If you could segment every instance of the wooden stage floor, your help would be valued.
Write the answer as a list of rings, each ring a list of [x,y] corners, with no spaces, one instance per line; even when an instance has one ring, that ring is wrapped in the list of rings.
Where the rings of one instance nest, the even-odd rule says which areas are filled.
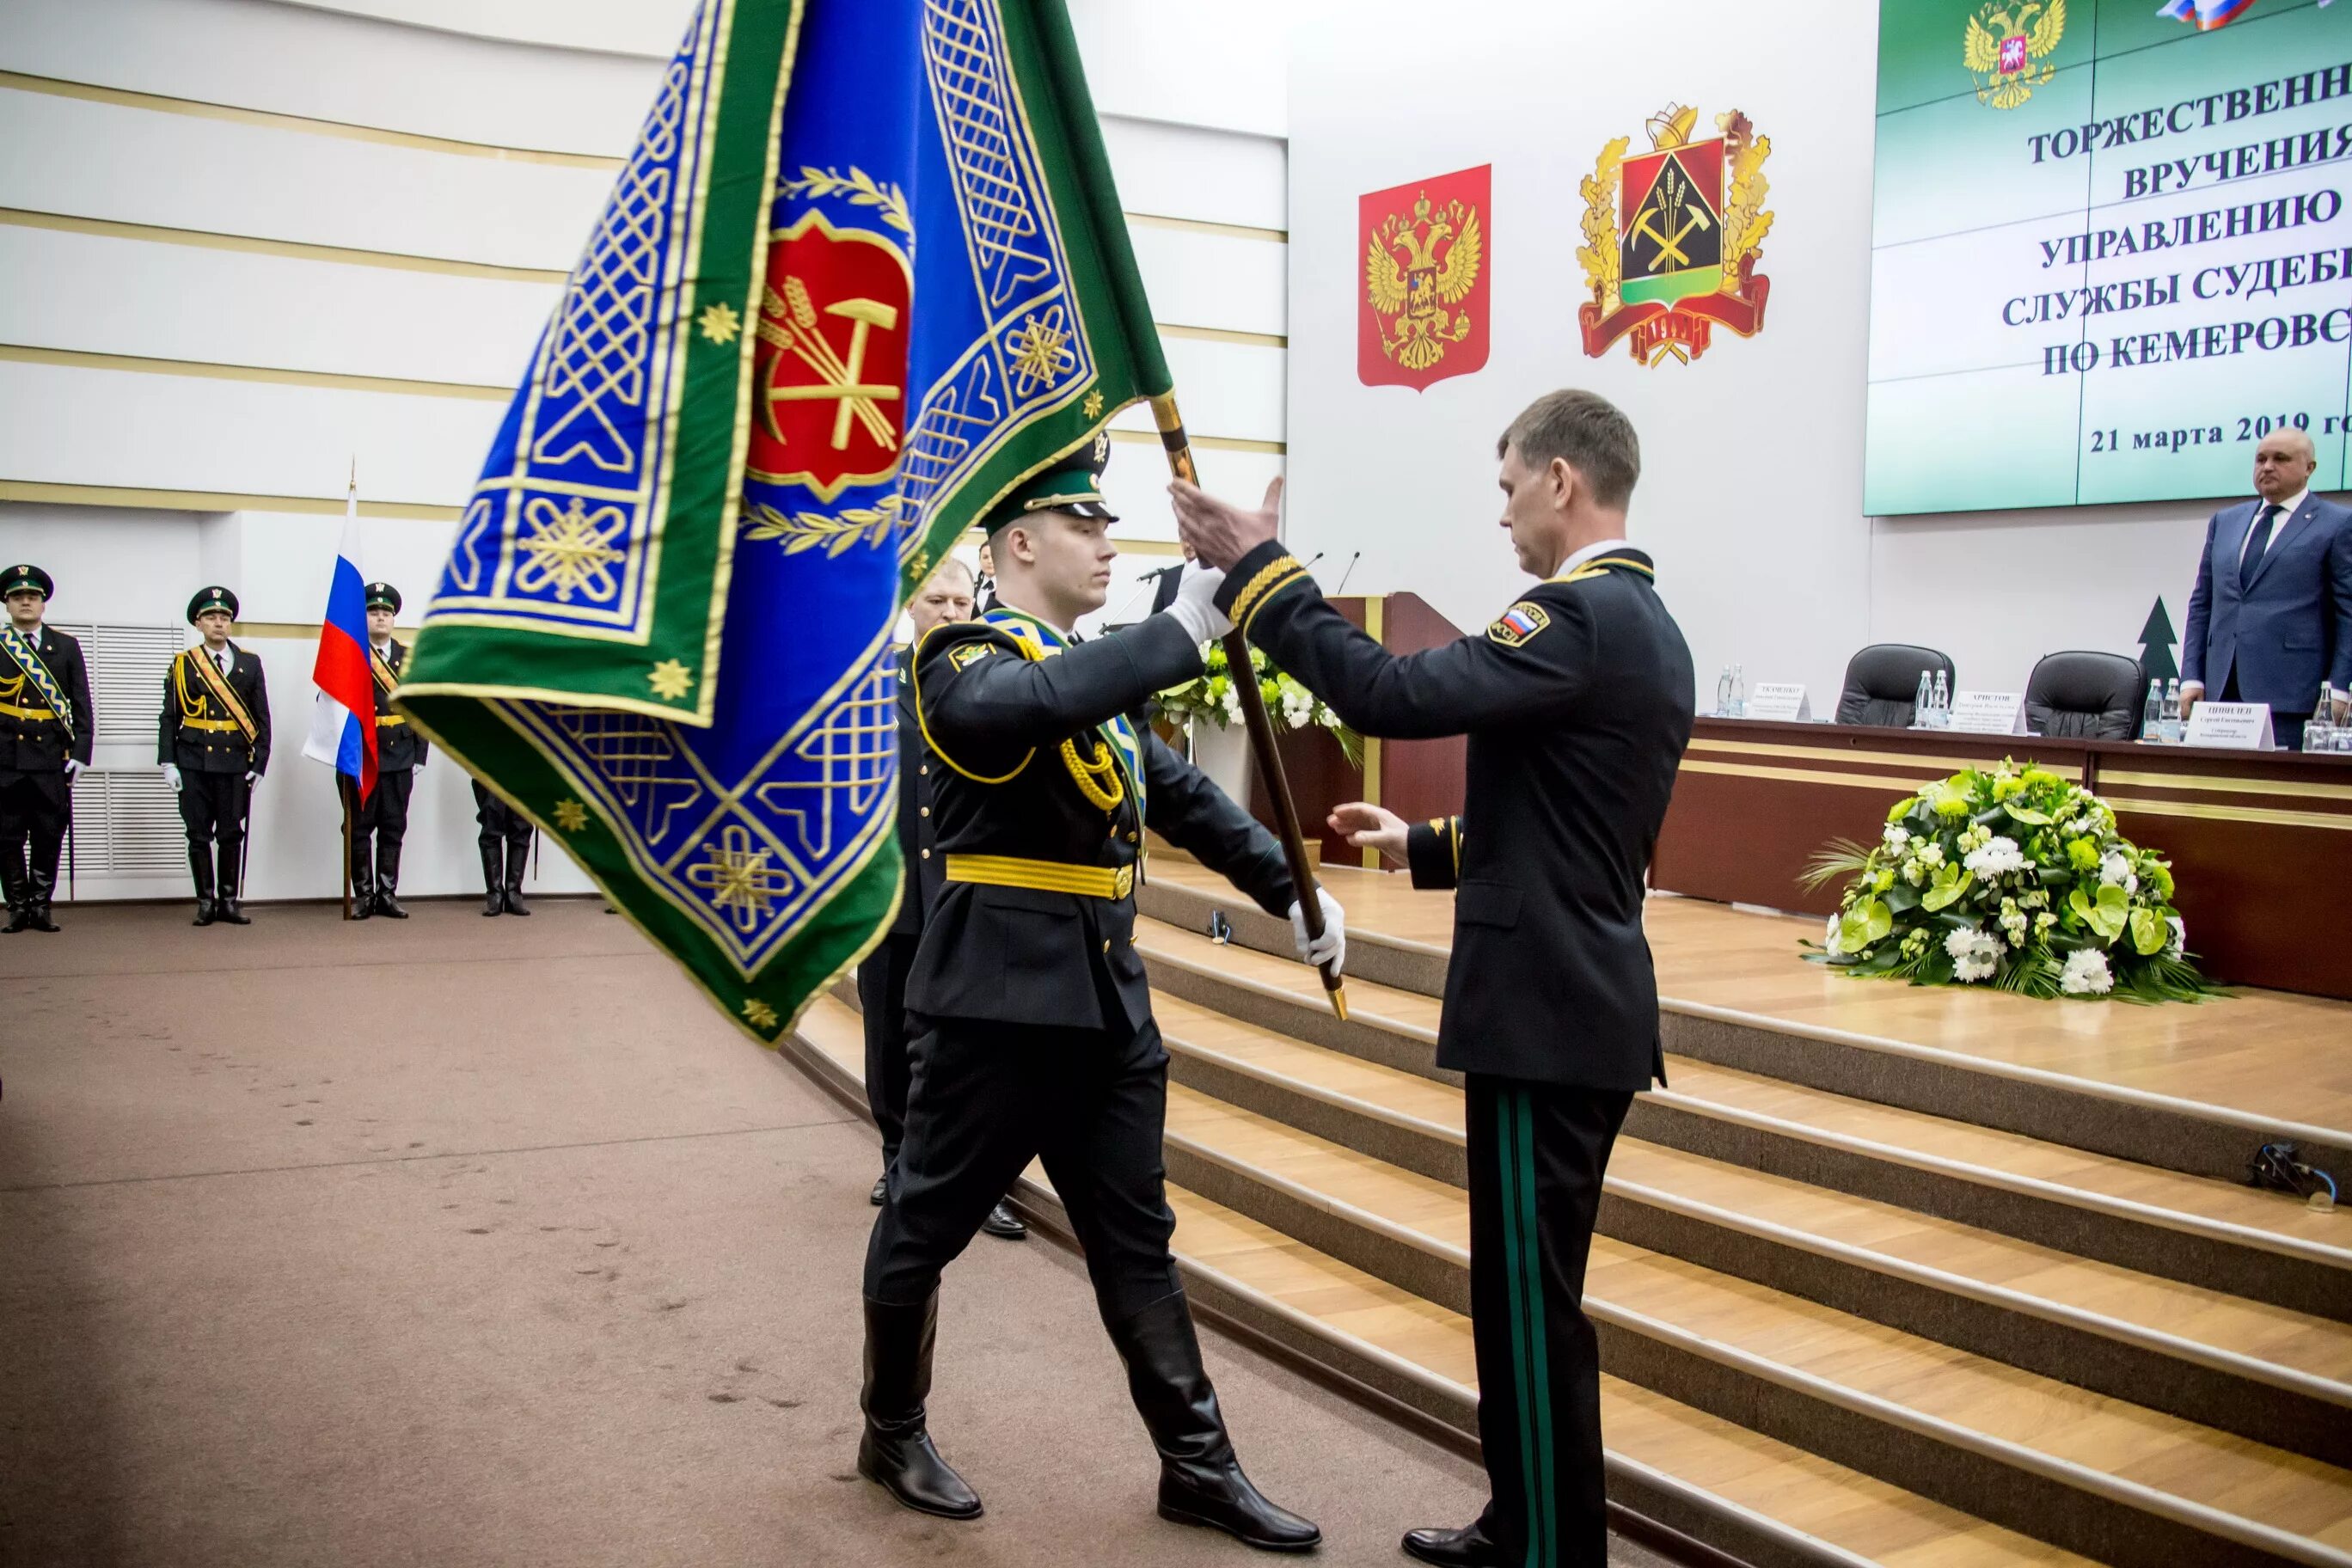
[[[1799,942],[1821,936],[1818,922],[1666,895],[1650,899],[1645,918],[1664,1007],[1739,1022],[1755,1021],[1963,1061],[1977,1068],[2149,1105],[2178,1104],[2237,1120],[2273,1135],[2305,1138],[2340,1147],[2352,1142],[2352,1003],[2247,989],[2199,1005],[2143,1005],[2110,1001],[2036,1000],[2006,994],[1851,979],[1801,959]],[[1404,875],[1326,865],[1320,874],[1347,910],[1350,931],[1444,950],[1451,942],[1453,895],[1412,889]],[[1149,875],[1155,881],[1206,889],[1222,881],[1179,852],[1153,856]]]

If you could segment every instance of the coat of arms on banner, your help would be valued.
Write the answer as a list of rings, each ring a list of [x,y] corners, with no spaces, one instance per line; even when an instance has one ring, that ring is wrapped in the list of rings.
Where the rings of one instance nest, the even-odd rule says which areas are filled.
[[[1716,322],[1745,337],[1761,331],[1769,281],[1755,269],[1774,216],[1762,205],[1769,187],[1762,170],[1771,145],[1738,110],[1717,116],[1718,137],[1693,142],[1697,110],[1671,104],[1646,122],[1652,151],[1628,158],[1629,137],[1615,138],[1603,148],[1594,173],[1580,184],[1587,205],[1579,255],[1592,297],[1579,310],[1585,353],[1598,358],[1622,336],[1634,360],[1652,366],[1669,355],[1686,364],[1706,352]]]
[[[1478,371],[1487,362],[1489,273],[1485,247],[1492,165],[1481,166],[1363,195],[1360,199],[1360,247],[1364,259],[1365,292],[1360,311],[1359,376],[1368,385],[1400,384],[1420,390],[1439,380]]]
[[[2048,85],[2054,78],[2055,67],[2045,61],[2060,44],[2066,21],[2065,0],[2024,0],[2023,4],[2004,5],[2001,0],[1989,0],[1969,18],[1963,39],[1964,67],[1978,79],[1977,100],[2000,110],[2023,105],[2037,87]]]

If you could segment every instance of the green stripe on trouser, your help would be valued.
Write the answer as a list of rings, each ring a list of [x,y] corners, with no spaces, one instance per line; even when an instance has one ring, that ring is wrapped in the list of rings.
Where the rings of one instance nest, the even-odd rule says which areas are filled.
[[[1506,1264],[1512,1310],[1510,1327],[1527,1512],[1527,1568],[1545,1568],[1557,1561],[1557,1518],[1539,1236],[1537,1223],[1531,1102],[1526,1091],[1504,1089],[1496,1092],[1499,1170],[1506,1243]]]

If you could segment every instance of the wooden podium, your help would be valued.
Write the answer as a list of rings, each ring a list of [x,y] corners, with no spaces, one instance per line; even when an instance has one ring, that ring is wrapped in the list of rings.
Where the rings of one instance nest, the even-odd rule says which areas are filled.
[[[1333,734],[1320,728],[1286,733],[1279,743],[1290,786],[1312,849],[1319,834],[1322,858],[1326,863],[1377,866],[1378,852],[1353,849],[1324,826],[1331,809],[1339,804],[1366,799],[1416,821],[1461,812],[1466,742],[1460,736],[1423,741],[1365,739],[1363,767],[1351,767]],[[1339,613],[1393,653],[1410,654],[1454,641],[1462,633],[1416,594],[1336,597],[1329,601]],[[1271,825],[1274,819],[1262,781],[1253,767],[1250,807],[1260,821]]]

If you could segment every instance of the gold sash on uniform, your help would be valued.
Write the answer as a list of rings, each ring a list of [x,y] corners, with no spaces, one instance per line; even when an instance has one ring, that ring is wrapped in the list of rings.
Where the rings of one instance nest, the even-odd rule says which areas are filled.
[[[200,647],[184,651],[179,657],[182,668],[179,684],[184,708],[187,694],[184,669],[191,665],[197,670],[206,694],[224,710],[249,746],[257,740],[257,728],[250,713],[230,686],[209,654]]]

